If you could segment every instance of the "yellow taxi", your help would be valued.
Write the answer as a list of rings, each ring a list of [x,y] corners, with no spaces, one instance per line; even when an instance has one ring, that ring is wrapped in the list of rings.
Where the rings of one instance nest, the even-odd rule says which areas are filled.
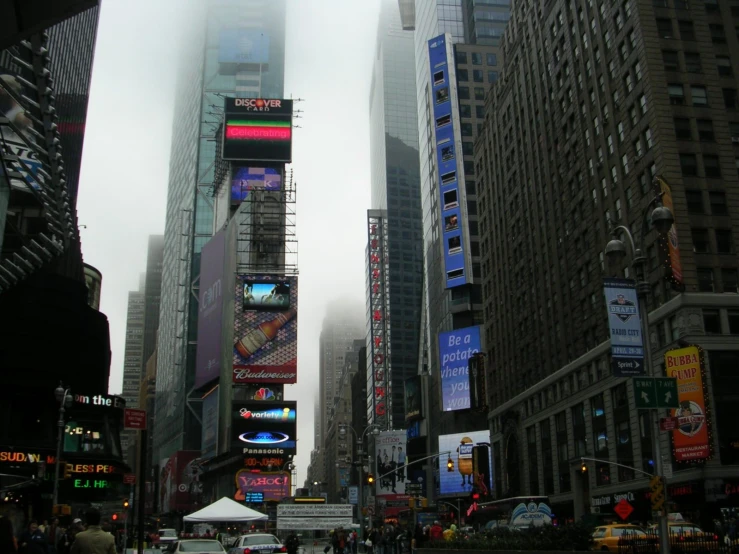
[[[611,524],[597,527],[592,534],[593,543],[592,550],[614,552],[618,552],[618,544],[620,539],[638,538],[647,539],[647,535],[640,527],[630,524]]]

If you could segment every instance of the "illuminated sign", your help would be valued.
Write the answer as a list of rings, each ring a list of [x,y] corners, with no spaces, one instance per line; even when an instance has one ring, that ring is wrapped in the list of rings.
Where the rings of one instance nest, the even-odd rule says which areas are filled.
[[[275,457],[285,454],[295,454],[296,448],[296,409],[297,403],[293,401],[286,401],[279,404],[274,408],[265,408],[265,401],[235,401],[233,405],[232,418],[232,447],[240,449],[244,454],[261,455]]]
[[[384,224],[385,212],[378,210],[368,210],[368,234],[367,261],[370,305],[371,351],[370,361],[373,378],[373,392],[372,396],[373,422],[385,428],[387,419],[387,413],[391,411],[391,400],[387,393],[387,384],[390,377],[390,361],[388,357],[388,343],[390,339],[390,330],[388,318],[389,283],[388,250],[388,237],[386,225]]]
[[[246,199],[250,191],[267,191],[272,192],[281,190],[282,176],[280,170],[273,168],[268,168],[237,166],[232,169],[231,186],[231,202],[238,203]]]
[[[285,497],[290,496],[291,488],[291,478],[288,472],[252,473],[251,470],[243,469],[237,472],[235,478],[237,487],[248,503],[249,495],[261,495],[264,500],[254,500],[254,502],[269,501],[280,501]]]
[[[439,343],[440,371],[442,394],[442,405],[443,411],[450,411],[466,409],[470,409],[469,370],[469,362],[473,355],[481,350],[480,326],[474,326],[439,334]]]
[[[292,123],[293,100],[269,99],[225,98],[225,118],[223,136],[223,160],[263,161],[287,163],[291,162]]]
[[[670,278],[672,289],[682,292],[685,288],[683,280],[683,273],[676,225],[673,223],[666,235],[659,237],[660,252],[664,260],[664,266]],[[667,182],[660,175],[654,178],[654,184],[657,188],[657,192],[661,195],[663,205],[670,210],[672,214],[676,213],[673,205],[671,189]]]
[[[263,419],[285,421],[295,421],[296,417],[295,410],[288,407],[283,408],[277,408],[258,410],[252,410],[245,408],[241,408],[239,411],[240,416],[244,419]]]
[[[121,409],[125,408],[125,401],[122,397],[103,395],[104,394],[92,395],[93,396],[78,394],[74,394],[74,402],[78,404],[102,407],[108,407]]]
[[[73,473],[85,473],[83,474],[92,473],[118,473],[121,471],[116,466],[107,464],[81,464],[67,463],[67,471]]]
[[[87,488],[100,489],[109,489],[114,487],[114,483],[110,481],[104,480],[82,479],[74,479],[73,484],[74,488],[87,489]]]
[[[15,451],[0,451],[0,463],[4,462],[11,463],[39,463],[44,462],[48,464],[55,464],[55,457],[51,455],[44,455],[39,453],[35,453]]]

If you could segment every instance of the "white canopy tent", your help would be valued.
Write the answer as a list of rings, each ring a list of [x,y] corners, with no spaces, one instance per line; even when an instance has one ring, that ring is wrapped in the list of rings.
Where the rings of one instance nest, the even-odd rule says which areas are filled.
[[[260,520],[267,520],[268,516],[245,506],[227,497],[224,497],[219,500],[200,510],[184,517],[184,522],[238,522]]]

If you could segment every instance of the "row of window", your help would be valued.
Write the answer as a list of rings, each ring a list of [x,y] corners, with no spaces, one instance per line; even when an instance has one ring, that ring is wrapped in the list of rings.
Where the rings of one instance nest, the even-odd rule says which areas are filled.
[[[467,69],[457,69],[457,80],[460,82],[469,82],[469,73]],[[473,82],[481,83],[485,82],[484,79],[484,70],[472,70],[473,78]],[[491,84],[496,82],[498,78],[498,72],[490,70],[487,73],[487,82]]]
[[[703,228],[693,228],[691,231],[694,253],[706,253],[729,254],[733,253],[732,234],[730,229],[712,229],[713,233],[710,232],[711,230]],[[709,235],[713,234],[714,239],[712,242]]]
[[[467,52],[456,50],[455,54],[456,64],[467,64],[468,62]],[[483,61],[483,57],[482,53],[476,52],[470,52],[471,60],[472,65],[482,65]],[[493,53],[487,53],[485,56],[486,65],[495,67],[497,64],[497,54]]]
[[[676,39],[678,37],[674,30],[673,20],[669,18],[657,18],[656,23],[659,36],[664,39]],[[684,41],[696,41],[696,36],[693,21],[685,20],[677,20],[677,25],[680,39]],[[723,24],[709,24],[709,29],[711,36],[712,42],[716,44],[721,44],[726,42],[726,34]]]
[[[702,73],[703,69],[700,54],[696,52],[682,52],[683,58],[682,66],[687,73]],[[673,50],[663,50],[662,54],[664,67],[665,71],[676,72],[681,71],[680,53]],[[717,72],[719,76],[729,76],[733,75],[731,59],[728,55],[716,55],[716,62]]]

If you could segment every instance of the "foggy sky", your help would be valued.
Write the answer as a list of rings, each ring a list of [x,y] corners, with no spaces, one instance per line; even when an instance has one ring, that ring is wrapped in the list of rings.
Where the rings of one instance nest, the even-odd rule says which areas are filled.
[[[370,194],[368,94],[380,2],[336,0],[288,0],[285,97],[304,100],[295,104],[303,112],[295,124],[292,168],[297,186],[297,230],[299,242],[299,324],[298,385],[287,386],[286,397],[299,400],[298,486],[302,486],[313,445],[313,400],[317,395],[318,340],[327,302],[345,296],[356,306],[364,306],[364,250],[366,239],[365,223]],[[137,290],[141,271],[145,271],[147,241],[150,234],[163,234],[166,203],[178,43],[177,32],[193,0],[103,0],[101,9],[79,191],[78,208],[85,260],[103,273],[101,310],[109,317],[112,355],[110,393],[121,392],[128,290]]]

